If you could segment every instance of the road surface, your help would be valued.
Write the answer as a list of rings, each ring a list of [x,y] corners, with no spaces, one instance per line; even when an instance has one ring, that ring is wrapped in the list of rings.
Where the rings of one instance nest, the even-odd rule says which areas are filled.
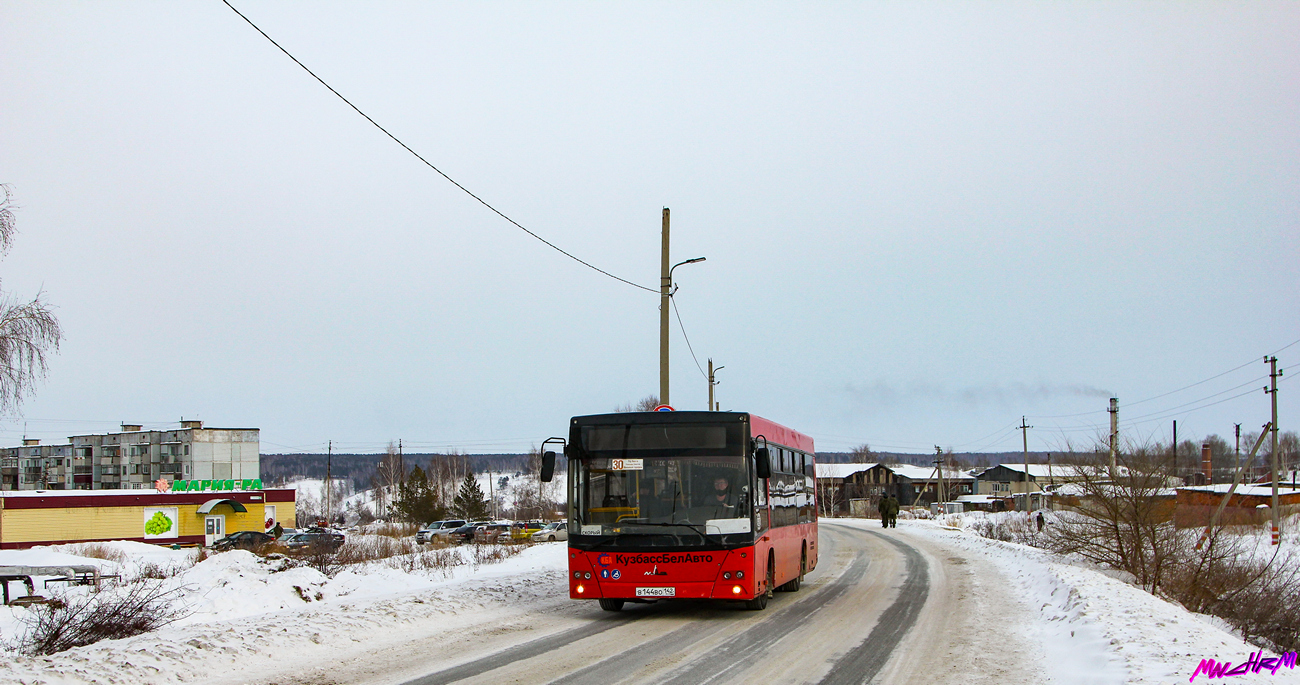
[[[594,602],[547,603],[513,621],[381,651],[364,660],[350,660],[320,682],[404,683],[408,685],[539,683],[610,685],[617,683],[813,683],[833,685],[864,683],[1033,683],[1050,681],[1040,672],[1041,652],[1030,639],[999,629],[1000,618],[1018,611],[1014,598],[1005,596],[995,571],[982,562],[901,529],[861,528],[823,521],[820,530],[823,557],[797,593],[777,593],[765,611],[753,612],[727,605],[681,601],[627,606],[620,613],[602,612]]]

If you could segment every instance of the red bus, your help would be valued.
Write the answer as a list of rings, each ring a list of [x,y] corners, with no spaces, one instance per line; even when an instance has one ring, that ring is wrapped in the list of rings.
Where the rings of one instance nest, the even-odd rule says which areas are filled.
[[[674,598],[742,600],[750,610],[763,610],[774,590],[797,591],[805,574],[815,568],[818,556],[813,439],[805,435],[748,413],[663,411],[574,416],[564,451],[568,459],[569,595],[575,599],[598,599],[602,610],[619,611],[627,601],[640,602]],[[543,455],[542,480],[551,480],[555,457],[554,452]]]

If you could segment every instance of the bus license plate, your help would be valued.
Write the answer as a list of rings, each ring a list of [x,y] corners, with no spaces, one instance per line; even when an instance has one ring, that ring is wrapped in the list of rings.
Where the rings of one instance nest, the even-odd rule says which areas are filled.
[[[637,587],[635,591],[637,597],[675,597],[675,587]]]

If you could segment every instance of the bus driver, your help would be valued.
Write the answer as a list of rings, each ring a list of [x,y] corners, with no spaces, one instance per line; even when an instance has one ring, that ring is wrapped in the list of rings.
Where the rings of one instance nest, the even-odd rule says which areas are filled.
[[[727,516],[721,516],[718,518],[730,518],[733,514],[735,507],[735,502],[731,491],[729,482],[726,477],[720,476],[714,480],[714,495],[708,502],[709,505],[715,507],[721,512],[725,512]]]

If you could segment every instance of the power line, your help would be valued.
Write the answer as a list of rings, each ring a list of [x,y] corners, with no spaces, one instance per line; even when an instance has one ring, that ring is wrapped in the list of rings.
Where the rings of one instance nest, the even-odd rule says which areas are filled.
[[[591,269],[616,280],[639,289],[658,294],[658,290],[641,285],[615,275],[596,266],[570,253],[547,240],[519,223],[499,210],[439,169],[360,109],[316,74],[237,9],[227,0],[222,0],[223,3],[305,71],[370,123],[438,174],[484,206],[508,222],[549,247],[569,258]]]
[[[709,381],[708,376],[704,371],[699,362],[694,352],[681,320],[680,313],[675,302],[675,298],[670,295],[669,298],[679,324],[679,329],[682,333],[695,364],[706,381]]]
[[[1141,419],[1169,412],[1177,413],[1176,410],[1228,393],[1246,386],[1258,383],[1268,377],[1267,376],[1256,378],[1227,389],[1195,400],[1144,415],[1129,418],[1126,422],[1133,423]],[[1242,394],[1247,394],[1257,391],[1253,389]]]
[[[1257,363],[1257,358],[1223,372],[1180,388],[1132,402],[1125,403],[1125,406],[1130,407],[1181,392],[1229,374]],[[1103,413],[1109,410],[1102,409],[1063,415],[1034,416],[1039,419],[1068,418]],[[1300,343],[1300,338],[1278,349],[1278,350],[1267,356],[1272,356]],[[1189,404],[1201,401],[1195,400]],[[1216,396],[1211,395],[1203,399]],[[1234,387],[1243,387],[1239,385]],[[1161,411],[1170,411],[1166,409]]]

